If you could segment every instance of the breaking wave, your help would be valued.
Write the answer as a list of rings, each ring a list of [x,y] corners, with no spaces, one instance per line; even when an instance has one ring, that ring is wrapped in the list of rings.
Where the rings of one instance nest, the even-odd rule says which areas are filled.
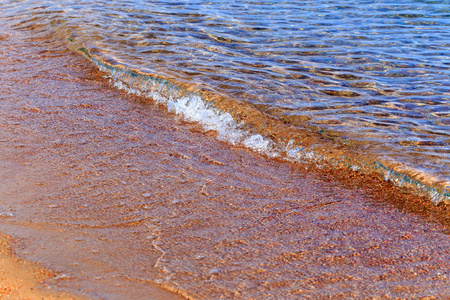
[[[210,91],[198,87],[192,88],[183,83],[178,83],[154,74],[148,74],[141,71],[110,63],[90,54],[86,48],[82,47],[77,49],[92,61],[111,83],[115,87],[128,93],[154,100],[158,104],[164,105],[171,112],[181,116],[187,121],[200,123],[206,131],[215,131],[218,139],[236,146],[241,146],[271,157],[278,157],[285,160],[298,163],[311,163],[320,168],[326,167],[345,168],[352,172],[373,173],[401,188],[405,188],[421,195],[425,195],[436,205],[442,202],[450,202],[450,192],[445,188],[443,183],[433,179],[415,170],[408,169],[399,164],[372,158],[370,153],[361,153],[361,149],[333,141],[315,131],[290,125],[265,114],[248,104],[239,102],[221,95],[215,95]]]

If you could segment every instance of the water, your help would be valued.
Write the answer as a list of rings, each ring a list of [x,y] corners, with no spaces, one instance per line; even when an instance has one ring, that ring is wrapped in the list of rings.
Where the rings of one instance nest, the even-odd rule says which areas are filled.
[[[38,25],[55,19],[48,14],[39,20],[22,22],[33,17],[23,2],[23,10],[10,5],[1,6],[7,16],[0,24],[0,187],[1,212],[0,230],[20,240],[17,250],[21,256],[63,272],[49,285],[68,289],[92,298],[121,299],[176,298],[160,291],[154,285],[194,299],[254,299],[345,298],[364,299],[370,297],[398,298],[445,297],[450,294],[450,250],[448,205],[438,207],[414,194],[400,192],[396,186],[380,181],[380,177],[418,186],[418,177],[402,177],[401,162],[381,163],[383,152],[373,149],[372,142],[350,144],[338,139],[336,132],[308,126],[285,116],[269,115],[260,104],[249,103],[219,91],[209,85],[197,85],[176,75],[166,75],[129,65],[107,56],[74,33],[76,28],[64,24]],[[304,160],[329,169],[286,163],[284,159]],[[121,89],[141,96],[129,96],[113,87],[111,83]],[[229,144],[242,145],[252,149],[233,147]],[[4,28],[10,25],[24,30]]]
[[[154,99],[189,120],[202,123],[206,131],[217,131],[217,138],[273,156],[278,156],[297,161],[312,161],[319,165],[346,168],[363,172],[375,172],[399,185],[427,192],[435,203],[449,199],[450,183],[450,1],[284,1],[151,1],[60,1],[51,3],[40,1],[27,0],[2,2],[2,21],[15,28],[31,30],[44,39],[58,38],[71,49],[82,51],[97,64],[117,87]]]

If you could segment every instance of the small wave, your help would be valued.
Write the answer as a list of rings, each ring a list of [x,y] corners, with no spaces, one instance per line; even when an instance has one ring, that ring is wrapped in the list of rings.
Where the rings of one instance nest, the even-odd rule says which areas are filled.
[[[116,88],[120,89],[132,94],[150,99],[167,107],[169,111],[182,116],[185,120],[201,124],[206,131],[215,131],[219,140],[225,141],[233,145],[245,147],[271,157],[277,157],[299,163],[311,163],[320,168],[327,167],[346,168],[354,172],[375,173],[399,187],[409,189],[421,195],[425,195],[436,205],[442,202],[450,202],[450,192],[446,183],[439,182],[415,170],[410,170],[394,163],[371,158],[360,151],[333,141],[318,133],[308,129],[296,127],[264,114],[249,104],[238,102],[205,89],[188,87],[184,84],[153,74],[131,69],[105,61],[91,54],[88,49],[81,47],[77,49],[94,62]]]
[[[113,66],[94,57],[90,56],[93,62],[98,66],[100,70],[106,73],[114,86],[131,94],[146,97],[152,99],[159,104],[165,105],[169,111],[182,116],[186,121],[201,123],[206,131],[212,130],[216,132],[219,140],[226,141],[234,145],[243,145],[248,148],[274,157],[279,155],[274,150],[273,142],[265,138],[258,134],[251,134],[239,128],[240,127],[234,120],[230,114],[221,112],[202,100],[201,96],[184,91],[179,87],[166,80],[151,76],[139,74],[132,71]]]

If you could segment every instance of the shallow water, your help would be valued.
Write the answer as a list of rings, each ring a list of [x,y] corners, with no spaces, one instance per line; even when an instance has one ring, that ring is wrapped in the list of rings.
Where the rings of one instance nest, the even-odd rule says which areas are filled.
[[[200,1],[114,1],[60,1],[52,3],[29,0],[25,1],[6,1],[2,6],[3,21],[16,28],[29,29],[43,38],[57,37],[74,49],[83,49],[96,58],[100,66],[105,63],[121,70],[134,69],[175,85],[177,92],[168,96],[177,99],[179,90],[202,91],[202,101],[222,111],[214,115],[171,108],[191,120],[207,123],[207,129],[223,128],[223,113],[229,113],[238,127],[258,138],[235,138],[236,133],[222,135],[223,139],[246,145],[255,150],[272,154],[289,145],[294,149],[306,149],[307,153],[320,153],[319,160],[333,147],[344,147],[352,153],[342,156],[340,151],[329,155],[328,160],[339,161],[352,160],[350,167],[359,169],[379,163],[385,168],[383,175],[388,179],[393,168],[399,175],[392,179],[399,184],[414,181],[416,185],[430,187],[443,195],[450,182],[450,91],[449,87],[450,45],[450,1],[343,1],[217,1],[213,3]],[[306,129],[320,134],[308,142],[301,138],[291,145],[291,137]],[[283,130],[263,127],[274,119],[291,125],[285,134],[273,134]],[[139,80],[137,89],[139,94],[148,92]],[[321,141],[321,136],[333,141],[331,145]],[[436,203],[446,199],[449,195],[435,198]],[[123,86],[124,78],[118,77],[119,86]],[[301,155],[301,159],[315,155]]]
[[[47,284],[96,299],[180,299],[163,288],[196,299],[218,299],[222,297],[241,299],[355,298],[380,297],[388,299],[430,297],[444,298],[450,294],[449,213],[408,193],[399,193],[398,189],[374,176],[363,176],[355,172],[341,172],[291,164],[218,141],[214,132],[205,133],[201,126],[169,113],[165,106],[118,91],[108,84],[94,66],[81,55],[69,51],[56,40],[44,40],[25,32],[0,29],[0,229],[21,241],[15,249],[23,257],[38,261],[59,271],[59,276]]]

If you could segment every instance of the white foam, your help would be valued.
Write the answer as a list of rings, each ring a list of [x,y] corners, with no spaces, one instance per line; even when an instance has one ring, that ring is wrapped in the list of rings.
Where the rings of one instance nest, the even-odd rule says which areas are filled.
[[[159,79],[145,76],[137,77],[107,66],[99,61],[93,59],[102,71],[107,73],[109,78],[114,86],[129,93],[150,98],[158,103],[166,106],[169,111],[182,116],[185,120],[201,124],[206,131],[212,130],[217,132],[217,138],[235,145],[241,145],[261,153],[271,156],[277,156],[280,154],[275,149],[273,141],[259,134],[252,134],[240,128],[242,126],[236,122],[229,113],[224,113],[209,105],[199,95],[192,93],[185,93],[181,96],[178,88],[170,83]]]

